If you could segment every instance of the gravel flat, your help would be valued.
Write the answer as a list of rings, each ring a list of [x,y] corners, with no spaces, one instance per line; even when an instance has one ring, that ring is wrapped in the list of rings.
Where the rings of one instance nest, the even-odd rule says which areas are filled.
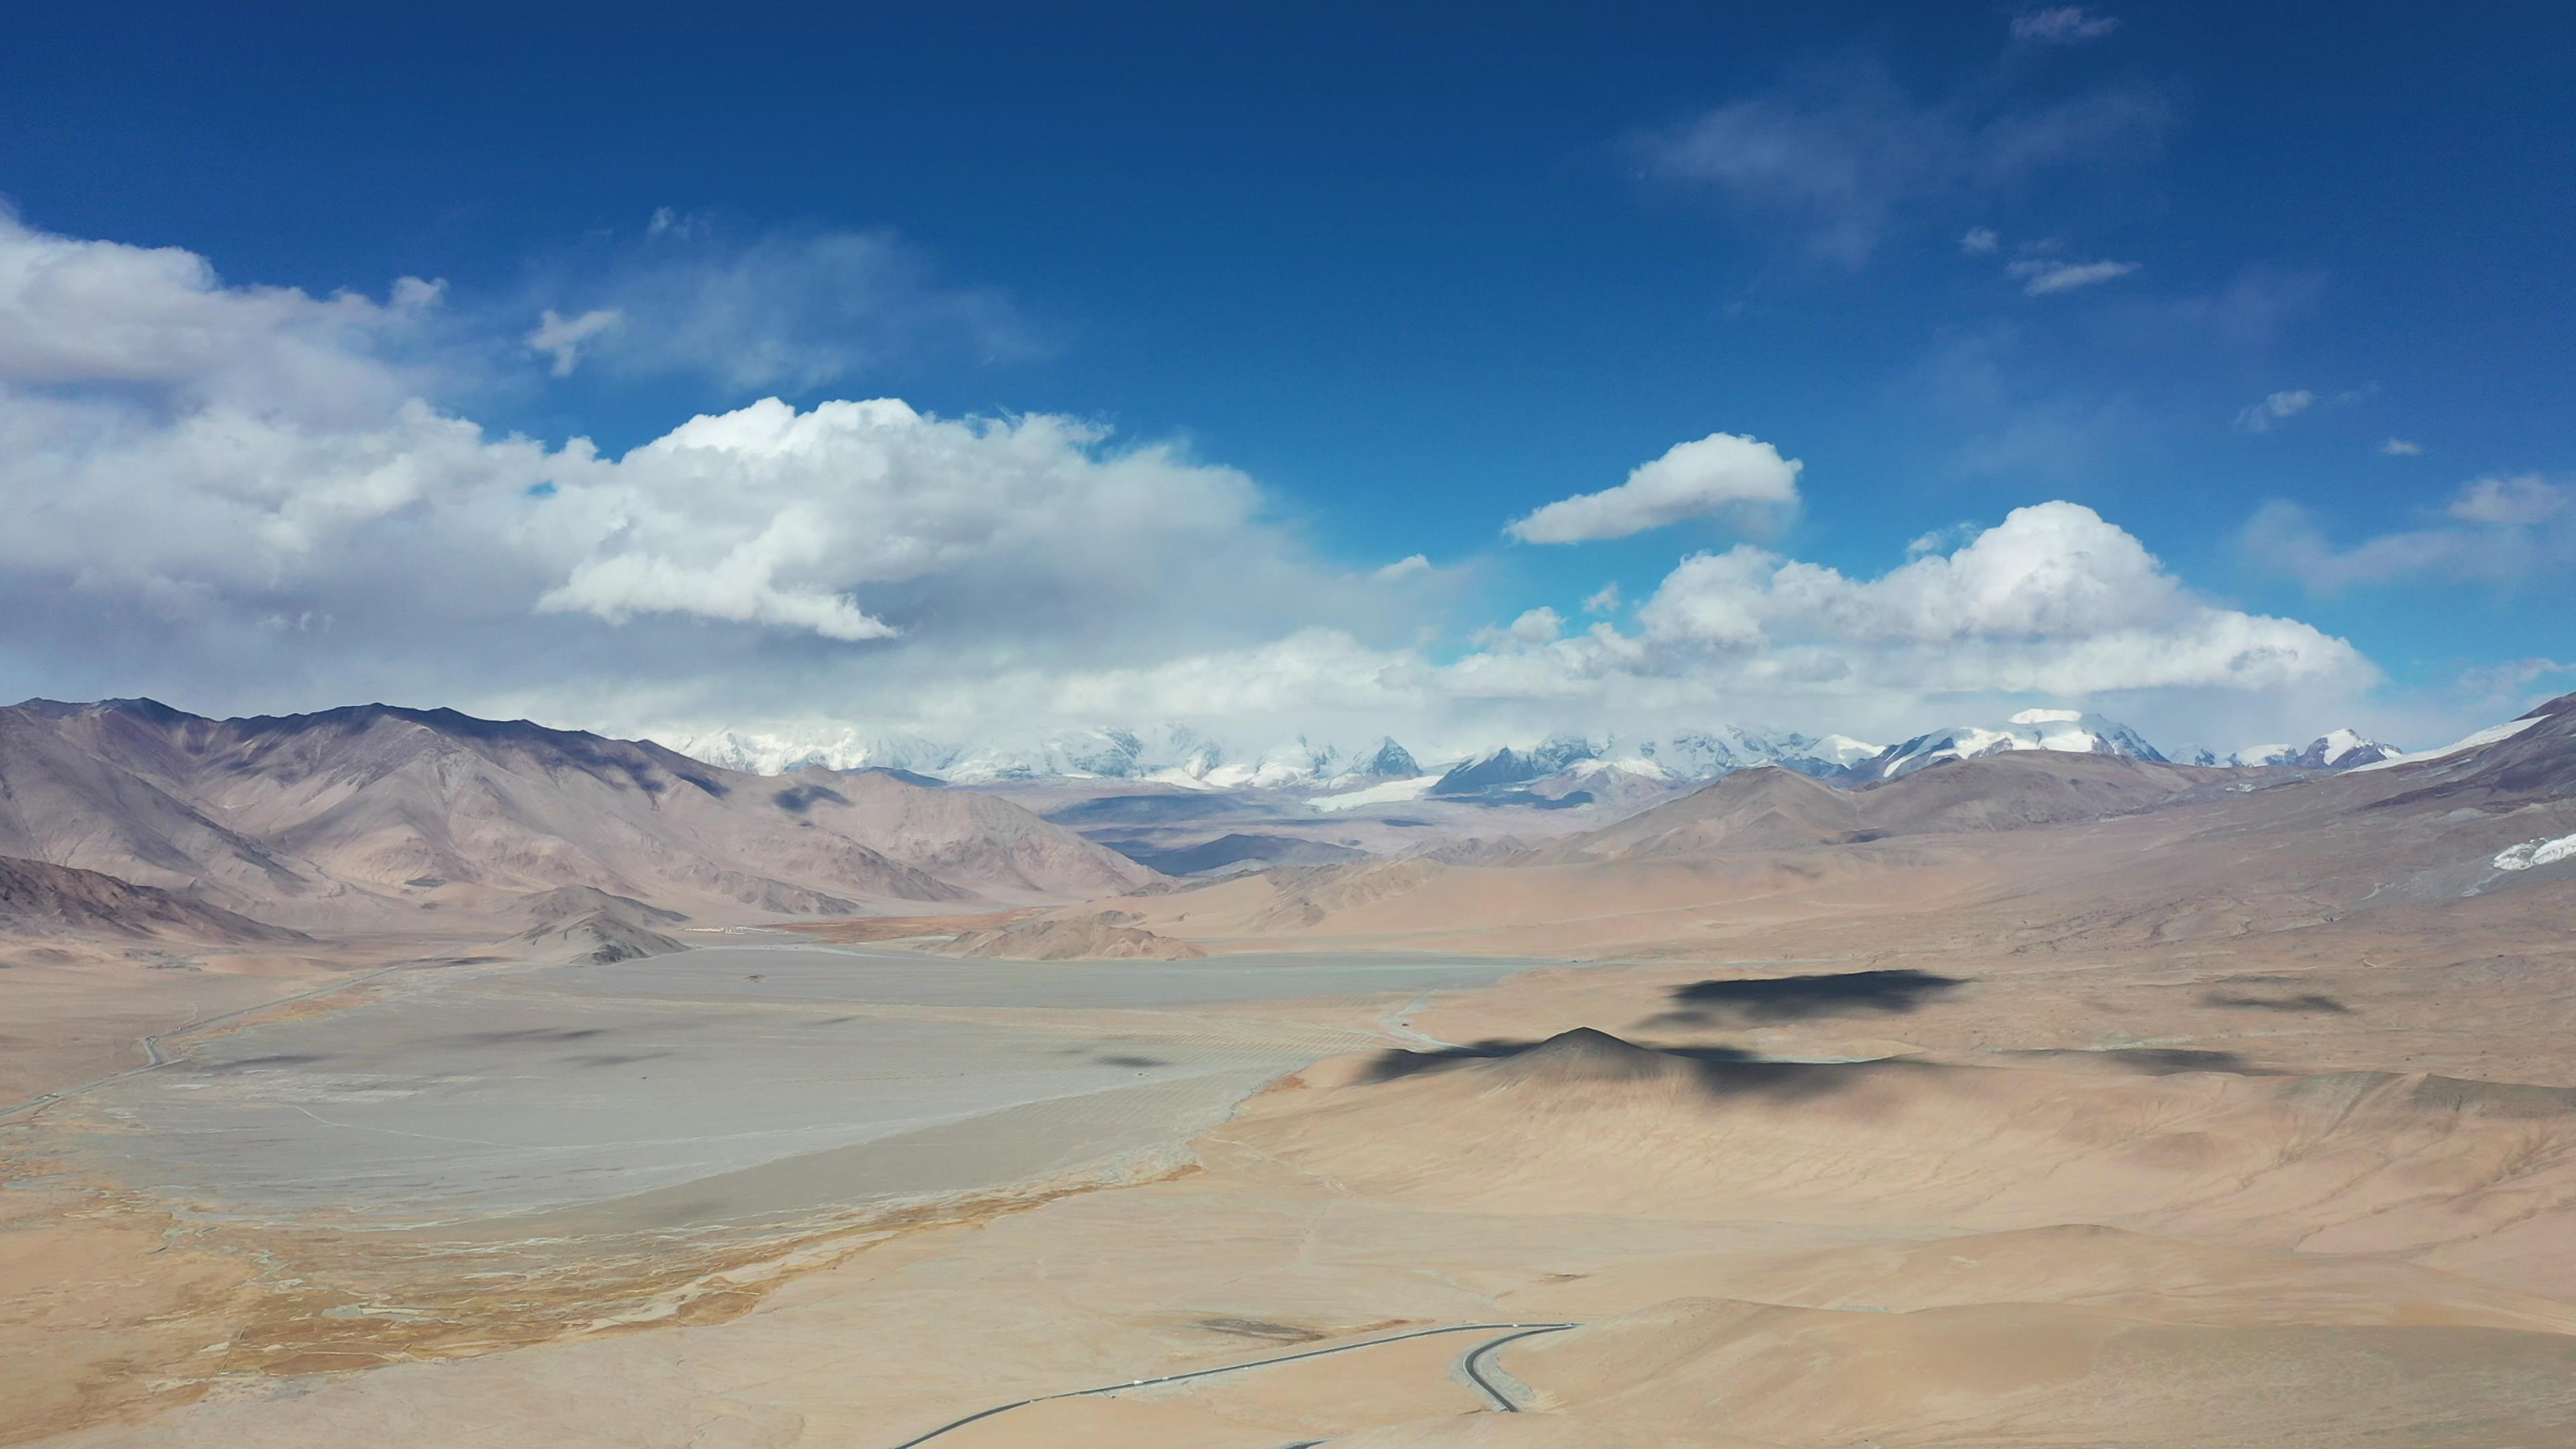
[[[419,977],[366,1004],[199,1040],[171,1067],[104,1088],[82,1108],[84,1143],[129,1182],[227,1217],[336,1219],[356,1226],[425,1227],[576,1212],[592,1225],[663,1229],[753,1221],[1001,1186],[1153,1159],[1218,1120],[1265,1081],[1323,1055],[1385,1043],[1375,1017],[1424,992],[1489,984],[1524,963],[1393,956],[1220,958],[1193,962],[1016,963],[951,961],[894,951],[728,945],[609,966],[549,966]]]

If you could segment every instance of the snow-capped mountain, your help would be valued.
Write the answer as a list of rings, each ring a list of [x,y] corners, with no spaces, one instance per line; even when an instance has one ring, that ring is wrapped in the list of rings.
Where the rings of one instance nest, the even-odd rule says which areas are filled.
[[[729,729],[667,740],[679,752],[722,767],[771,775],[811,767],[843,771],[877,768],[902,770],[963,785],[1087,778],[1128,779],[1219,789],[1316,787],[1409,778],[1423,772],[1411,754],[1389,737],[1357,753],[1300,738],[1266,750],[1242,754],[1179,723],[1138,729],[1106,728],[1066,731],[1018,743],[959,744],[913,735],[872,736],[847,728],[792,734]]]
[[[1599,741],[1568,735],[1552,736],[1526,749],[1501,748],[1464,761],[1450,769],[1430,791],[1439,796],[1468,796],[1565,777],[1586,779],[1612,772],[1640,780],[1678,785],[1703,783],[1740,769],[1772,764],[1821,778],[1839,778],[1855,763],[1880,753],[1880,747],[1839,734],[1816,738],[1792,732],[1768,732],[1729,726],[1716,729],[1628,739],[1614,735]]]
[[[1629,799],[1701,784],[1738,770],[1773,765],[1837,783],[1896,778],[1944,761],[2018,750],[2053,750],[2222,767],[2282,766],[2339,771],[2397,757],[2398,752],[2349,730],[2335,730],[2303,746],[2261,745],[2222,755],[2196,747],[2162,752],[2128,726],[2093,713],[2035,707],[1996,725],[1949,725],[1885,747],[1841,734],[1812,735],[1727,725],[1662,734],[1586,736],[1564,733],[1427,763],[1390,736],[1353,749],[1302,735],[1265,749],[1244,749],[1179,723],[1069,730],[1013,742],[954,743],[912,734],[873,735],[842,726],[790,733],[731,729],[666,739],[679,752],[725,767],[773,775],[811,766],[843,771],[882,767],[969,786],[1059,780],[1133,780],[1196,789],[1277,791],[1307,798],[1329,811],[1418,799],[1556,801],[1583,791],[1598,799]]]
[[[2129,727],[2098,715],[2067,710],[2025,709],[1998,726],[1952,726],[1929,732],[1888,748],[1853,766],[1854,774],[1867,779],[1893,779],[1947,760],[1973,758],[2015,750],[2044,750],[2111,755],[2152,762],[2165,762],[2167,758]]]
[[[1766,732],[1727,725],[1713,730],[1683,732],[1665,738],[1637,741],[1613,761],[1640,774],[1650,767],[1680,780],[1710,780],[1738,769],[1775,765],[1822,778],[1832,778],[1880,752],[1882,747],[1836,733],[1817,738],[1793,732]]]
[[[2274,744],[2250,746],[2222,755],[2198,746],[2184,747],[2168,756],[2174,763],[2241,768],[2276,766],[2315,770],[2342,771],[2399,758],[2403,752],[2347,729],[2336,729],[2304,745]]]

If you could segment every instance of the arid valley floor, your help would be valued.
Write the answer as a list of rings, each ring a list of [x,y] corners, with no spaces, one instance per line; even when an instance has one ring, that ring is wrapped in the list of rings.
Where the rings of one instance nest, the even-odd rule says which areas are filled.
[[[2499,864],[2519,846],[2576,835],[2576,696],[2459,753],[2340,775],[2198,769],[2040,751],[1958,762],[1857,791],[1763,768],[1576,835],[1174,883],[1003,801],[873,776],[758,781],[643,747],[426,714],[350,718],[296,736],[105,706],[6,711],[6,946],[0,953],[0,1442],[80,1446],[1288,1446],[2561,1446],[2576,1439],[2576,864]]]

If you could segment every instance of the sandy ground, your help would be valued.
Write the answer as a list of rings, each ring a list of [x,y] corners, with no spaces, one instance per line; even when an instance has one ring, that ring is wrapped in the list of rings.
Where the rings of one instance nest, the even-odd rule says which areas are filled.
[[[59,1155],[7,1201],[13,1337],[20,1438],[102,1445],[897,1445],[983,1408],[1349,1343],[1352,1352],[1015,1408],[932,1440],[943,1449],[1083,1444],[1263,1449],[1315,1440],[1361,1446],[2561,1445],[2576,1440],[2576,875],[2476,878],[2429,824],[2396,869],[2338,836],[2230,836],[2224,813],[1982,837],[1499,872],[1404,868],[1319,903],[1252,881],[1116,904],[1227,951],[1289,939],[1323,957],[1007,968],[947,961],[867,989],[780,951],[583,1006],[583,990],[547,985],[547,1009],[609,1012],[649,1050],[702,1051],[688,1096],[744,1094],[747,1120],[857,1132],[858,1116],[816,1115],[817,1063],[752,1030],[724,1051],[651,1038],[725,1034],[732,1014],[933,1025],[1170,1062],[1171,1080],[1255,1045],[1311,1058],[1125,1186],[1063,1175],[913,1202],[873,1220],[635,1240],[632,1219],[574,1241],[427,1241],[353,1224],[286,1226],[245,1175],[188,1212],[131,1187],[164,1144],[108,1144],[123,1095],[14,1138],[22,1160]],[[1457,977],[1309,976],[1349,951],[1440,947],[1614,959],[1535,967],[1482,987]],[[1498,1414],[1462,1373],[1483,1332],[1377,1343],[1417,1327],[1577,1323],[1494,1350],[1486,1368],[1525,1412]],[[558,1223],[580,1204],[479,1160],[461,1172],[469,1191]],[[217,1075],[184,1110],[204,1122],[280,1106]],[[580,1073],[519,1056],[473,1075],[526,1077],[529,1100],[562,1098]],[[467,995],[499,1030],[543,1028],[534,1004]],[[646,1114],[705,1129],[724,1104],[661,1102]],[[276,1085],[332,1079],[339,1062],[277,1064]],[[305,1023],[353,1043],[372,1006]],[[742,1216],[801,1212],[791,1193]]]
[[[281,1003],[171,1037],[168,1065],[144,1072],[116,1063],[106,1078],[0,1125],[12,1173],[0,1257],[10,1287],[6,1428],[18,1435],[256,1378],[436,1357],[740,1312],[777,1282],[928,1223],[984,1221],[1068,1194],[1194,1170],[1185,1144],[1281,1073],[1334,1053],[1415,1043],[1402,1014],[1444,991],[1492,984],[1518,962],[1388,957],[1237,957],[1199,970],[1172,963],[964,963],[753,936],[691,953],[602,966],[467,956],[380,972],[277,971],[258,990]],[[131,988],[121,975],[92,973],[93,996]],[[97,1063],[66,1055],[60,1080],[86,1079]],[[211,1001],[237,1011],[253,991]]]

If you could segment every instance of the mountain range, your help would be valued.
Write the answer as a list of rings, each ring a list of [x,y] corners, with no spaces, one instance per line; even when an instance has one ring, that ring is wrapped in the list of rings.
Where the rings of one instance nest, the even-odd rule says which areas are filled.
[[[1057,901],[1152,885],[1156,872],[998,797],[916,783],[888,770],[758,776],[708,765],[656,745],[438,711],[367,705],[294,716],[212,720],[139,699],[70,704],[38,700],[0,709],[0,857],[70,868],[275,925],[399,928],[431,910],[463,915],[515,913],[533,924],[560,925],[560,889],[574,886],[667,910],[770,915],[854,915],[875,909]],[[62,903],[96,891],[47,876],[12,887]]]
[[[1573,797],[1635,799],[1663,787],[1704,783],[1741,769],[1772,765],[1839,784],[1899,777],[1941,761],[2034,748],[2230,768],[2344,769],[2398,757],[2400,752],[2342,728],[2302,745],[2261,745],[2221,754],[2196,746],[2163,752],[2127,725],[2087,712],[2034,707],[1999,723],[1948,725],[1885,747],[1839,733],[1816,735],[1733,726],[1636,736],[1559,734],[1455,757],[1423,758],[1386,735],[1359,749],[1319,743],[1306,735],[1270,749],[1242,750],[1181,724],[1075,730],[1016,744],[943,742],[917,736],[870,736],[847,728],[794,735],[726,730],[672,739],[669,746],[680,754],[736,771],[777,774],[799,769],[890,768],[959,785],[1003,787],[1071,780],[1128,781],[1203,790],[1274,791],[1313,797],[1327,810],[1429,798],[1554,803]]]
[[[1851,738],[1725,728],[1636,739],[1557,736],[1426,767],[1392,737],[1352,751],[1310,742],[1245,757],[1183,727],[1078,732],[1024,751],[972,750],[912,740],[758,758],[738,736],[707,760],[659,744],[384,704],[221,721],[133,698],[81,704],[34,700],[0,710],[0,859],[12,860],[0,916],[69,929],[111,917],[244,940],[264,929],[400,929],[426,912],[505,919],[534,938],[576,938],[612,955],[664,949],[686,919],[973,911],[1154,890],[1164,879],[1450,850],[1510,831],[1522,849],[1571,832],[1602,830],[1746,770],[1800,783],[1798,815],[1833,820],[1844,835],[1872,828],[1840,802],[1854,787],[1912,777],[1942,762],[2037,750],[2160,764],[2168,758],[2125,725],[2072,711],[2028,710],[1996,726],[1948,726],[1884,748]],[[2302,747],[2184,758],[2203,766],[2343,770],[2395,754],[2341,730]]]

